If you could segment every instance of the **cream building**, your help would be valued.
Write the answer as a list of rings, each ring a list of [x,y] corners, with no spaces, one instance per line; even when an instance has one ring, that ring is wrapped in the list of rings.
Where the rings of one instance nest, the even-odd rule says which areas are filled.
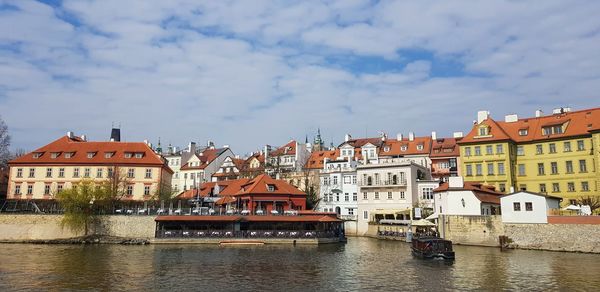
[[[54,199],[55,195],[62,190],[70,188],[82,180],[105,181],[118,176],[126,185],[123,200],[150,200],[161,186],[170,186],[172,171],[164,162],[146,143],[113,141],[107,142],[88,142],[84,136],[78,138],[68,131],[67,136],[62,137],[51,143],[15,159],[9,162],[10,169],[8,199]]]

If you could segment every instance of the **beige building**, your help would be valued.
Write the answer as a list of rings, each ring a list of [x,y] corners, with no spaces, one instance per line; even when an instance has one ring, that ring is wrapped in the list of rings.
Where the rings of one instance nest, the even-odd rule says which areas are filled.
[[[8,199],[54,199],[55,195],[62,190],[70,188],[83,179],[87,179],[99,182],[118,178],[124,185],[122,200],[150,200],[160,187],[170,186],[172,171],[165,163],[146,143],[113,141],[101,142],[88,142],[84,136],[76,137],[69,131],[66,135],[42,147],[15,159],[9,162]]]

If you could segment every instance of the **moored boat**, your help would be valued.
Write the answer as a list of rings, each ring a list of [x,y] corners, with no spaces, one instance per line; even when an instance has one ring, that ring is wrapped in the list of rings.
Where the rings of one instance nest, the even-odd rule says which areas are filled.
[[[422,238],[413,239],[412,242],[411,252],[414,256],[425,259],[440,258],[448,260],[455,260],[455,254],[452,248],[452,243],[451,241],[435,237],[424,237]]]

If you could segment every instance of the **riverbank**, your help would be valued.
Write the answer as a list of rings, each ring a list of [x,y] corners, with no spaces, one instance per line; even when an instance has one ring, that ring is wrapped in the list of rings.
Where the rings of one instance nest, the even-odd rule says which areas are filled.
[[[133,238],[129,238],[112,236],[98,235],[90,235],[88,236],[84,236],[69,238],[54,239],[34,240],[0,240],[0,243],[8,243],[31,244],[110,244],[133,245],[144,245],[152,243],[149,239]]]

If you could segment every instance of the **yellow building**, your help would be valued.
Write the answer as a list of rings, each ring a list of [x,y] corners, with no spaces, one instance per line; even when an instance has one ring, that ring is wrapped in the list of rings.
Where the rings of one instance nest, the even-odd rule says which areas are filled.
[[[535,117],[518,119],[517,115],[507,115],[503,121],[493,120],[486,111],[479,112],[477,121],[468,135],[459,142],[461,159],[461,172],[466,181],[476,181],[496,186],[503,193],[520,190],[545,193],[565,198],[563,204],[573,203],[577,199],[589,196],[599,196],[600,174],[598,170],[600,166],[600,108],[572,111],[568,108],[555,109],[551,115],[544,115],[538,110]]]

